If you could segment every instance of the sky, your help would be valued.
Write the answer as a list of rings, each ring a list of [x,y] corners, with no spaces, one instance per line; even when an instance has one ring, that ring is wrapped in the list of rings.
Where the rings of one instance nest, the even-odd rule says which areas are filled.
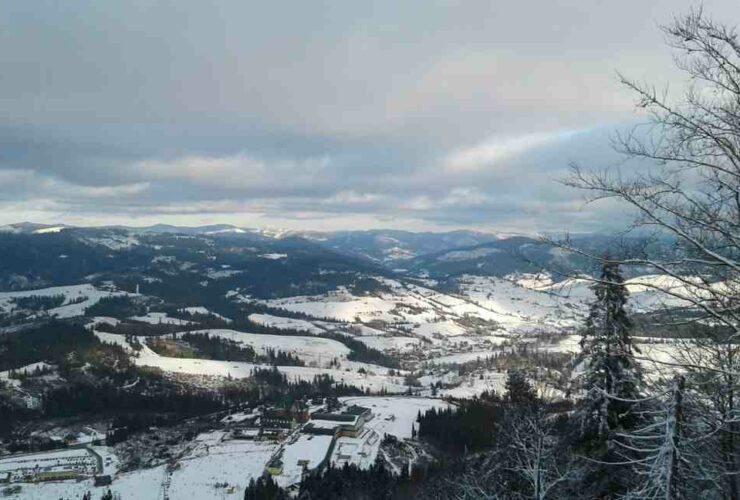
[[[227,223],[239,226],[321,230],[387,228],[442,231],[462,228],[501,232],[604,231],[626,224],[630,214],[614,203],[585,204],[584,194],[560,184],[571,162],[599,169],[619,161],[609,142],[615,132],[645,121],[631,93],[619,84],[616,74],[678,90],[685,84],[659,27],[698,4],[682,0],[540,0],[272,1],[128,0],[124,2],[33,0],[4,0],[0,10],[0,224],[25,221],[82,225],[170,223],[184,225]],[[735,0],[704,0],[704,11],[718,21],[740,25],[740,3]]]

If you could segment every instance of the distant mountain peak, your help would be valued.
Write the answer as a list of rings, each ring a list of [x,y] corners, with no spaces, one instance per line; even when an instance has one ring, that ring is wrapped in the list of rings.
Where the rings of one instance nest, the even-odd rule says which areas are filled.
[[[25,221],[23,222],[8,224],[0,227],[0,232],[8,233],[29,234],[40,234],[60,232],[61,231],[72,227],[64,224],[44,224]]]

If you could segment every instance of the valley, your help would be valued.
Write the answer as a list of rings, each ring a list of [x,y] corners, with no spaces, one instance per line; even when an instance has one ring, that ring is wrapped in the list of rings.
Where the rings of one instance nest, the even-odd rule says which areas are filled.
[[[593,298],[587,266],[575,256],[568,265],[583,277],[559,278],[548,270],[553,254],[534,240],[455,234],[456,239],[483,246],[459,248],[415,235],[411,243],[386,235],[333,236],[329,244],[316,234],[274,237],[253,231],[220,229],[168,231],[117,229],[45,228],[0,232],[0,241],[8,247],[30,245],[42,249],[32,259],[20,252],[0,265],[0,341],[0,393],[9,424],[0,452],[0,478],[14,498],[77,498],[101,484],[122,499],[240,498],[250,481],[268,473],[285,490],[294,492],[306,473],[352,464],[366,470],[381,462],[396,474],[435,462],[439,450],[417,438],[417,417],[431,409],[453,409],[489,395],[506,393],[507,373],[514,368],[524,373],[539,397],[549,401],[567,400],[568,383],[579,348],[580,331]],[[661,296],[651,284],[661,276],[642,275],[627,280],[630,310],[643,315],[687,306],[680,298]],[[646,367],[652,355],[670,360],[672,346],[664,339],[645,339]],[[533,255],[546,259],[536,270]],[[350,412],[367,411],[358,422]],[[522,245],[532,258],[521,259]],[[59,270],[58,259],[69,265]]]

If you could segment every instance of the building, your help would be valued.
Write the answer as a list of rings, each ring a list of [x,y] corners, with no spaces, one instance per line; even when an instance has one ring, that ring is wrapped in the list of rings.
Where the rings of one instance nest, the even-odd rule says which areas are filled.
[[[291,429],[294,424],[293,416],[289,410],[271,408],[263,410],[260,420],[260,426],[262,429],[273,430]]]
[[[367,408],[354,405],[340,413],[330,412],[315,412],[311,415],[311,419],[303,428],[303,433],[322,435],[331,434],[337,437],[357,437],[364,427],[365,422],[371,419],[373,415],[371,410]]]
[[[342,432],[342,422],[335,421],[315,420],[310,420],[302,429],[303,434],[320,435],[329,435],[335,438],[340,436]]]
[[[94,478],[94,486],[97,487],[108,486],[112,484],[112,479],[110,475],[96,475]]]
[[[302,424],[308,421],[310,416],[307,404],[303,401],[298,400],[293,403],[289,409],[275,408],[267,408],[262,410],[260,421],[260,427],[263,429],[278,429],[278,430],[295,428],[298,424]]]
[[[241,429],[243,428],[238,428],[233,431],[232,436],[236,439],[253,440],[257,440],[260,436],[260,429],[253,428],[249,428]]]
[[[79,479],[85,477],[91,477],[98,473],[102,467],[98,457],[88,449],[80,448],[57,450],[41,453],[21,454],[11,455],[0,459],[0,476],[8,475],[8,482],[22,482],[49,481],[71,479]]]
[[[368,421],[372,419],[373,415],[372,411],[368,408],[356,405],[352,405],[345,409],[344,414],[355,415],[363,419],[363,423]]]
[[[39,482],[52,481],[75,480],[79,480],[85,477],[82,473],[72,470],[57,470],[53,471],[44,471],[36,473],[32,480]]]

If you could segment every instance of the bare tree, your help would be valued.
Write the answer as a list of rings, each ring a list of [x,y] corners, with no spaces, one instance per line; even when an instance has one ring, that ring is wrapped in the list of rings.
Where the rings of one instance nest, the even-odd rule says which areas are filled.
[[[687,479],[693,472],[688,470],[690,466],[686,450],[688,446],[687,425],[685,421],[685,378],[678,374],[673,380],[669,390],[635,403],[644,406],[640,411],[645,425],[628,433],[618,433],[615,443],[623,450],[638,479],[636,486],[624,498],[679,500],[685,497]]]
[[[528,486],[530,494],[523,494],[523,498],[531,498],[535,500],[544,500],[548,498],[555,498],[552,494],[557,486],[571,478],[575,470],[570,462],[562,463],[561,459],[563,450],[558,447],[559,442],[553,431],[552,423],[548,421],[545,414],[541,411],[531,411],[523,414],[516,419],[511,428],[511,439],[509,449],[511,463],[510,468],[514,473],[521,477]]]
[[[683,303],[695,327],[696,337],[682,342],[674,360],[659,360],[661,366],[688,374],[686,392],[694,392],[705,409],[702,425],[707,442],[712,441],[717,446],[706,446],[706,450],[716,450],[716,456],[706,455],[716,469],[715,477],[726,498],[740,499],[740,456],[738,446],[740,391],[740,226],[740,42],[734,29],[708,19],[700,9],[677,19],[664,29],[669,43],[677,52],[676,64],[689,78],[691,84],[679,98],[621,76],[621,82],[637,94],[640,107],[646,110],[650,122],[615,138],[616,149],[630,159],[639,161],[640,171],[628,176],[619,168],[591,172],[575,166],[566,184],[588,191],[592,200],[614,198],[630,206],[638,213],[632,229],[651,230],[672,235],[680,247],[673,257],[664,259],[641,257],[614,260],[621,264],[645,266],[665,275],[669,279],[646,281],[643,286],[657,289],[675,304]]]
[[[563,498],[570,482],[579,471],[574,462],[576,458],[569,450],[564,448],[555,424],[556,415],[548,414],[544,409],[530,406],[510,411],[499,431],[500,439],[494,448],[469,458],[462,473],[441,485],[436,485],[441,498],[452,498],[462,500],[524,499],[541,500]]]

